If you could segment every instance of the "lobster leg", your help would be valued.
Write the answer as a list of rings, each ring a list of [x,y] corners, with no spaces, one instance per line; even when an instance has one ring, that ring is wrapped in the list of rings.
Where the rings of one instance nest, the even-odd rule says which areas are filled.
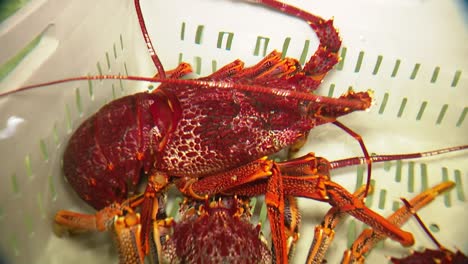
[[[221,80],[232,77],[232,76],[237,74],[242,71],[244,66],[244,62],[240,60],[236,60],[219,69],[210,75],[203,78],[200,78],[200,80]]]
[[[343,211],[353,216],[394,240],[399,242],[404,246],[409,246],[414,244],[414,239],[411,233],[406,232],[397,227],[378,214],[366,207],[364,202],[354,196],[341,186],[328,180],[328,177],[319,176],[299,177],[290,176],[285,179],[285,194],[298,196],[308,198],[317,199],[317,195],[324,193],[326,195],[321,197],[323,201],[327,201],[333,206],[337,206]]]
[[[281,263],[287,260],[287,249],[285,225],[285,196],[303,197],[328,202],[342,211],[352,215],[356,218],[378,230],[386,235],[406,246],[415,243],[412,235],[395,226],[384,218],[366,207],[362,201],[337,184],[330,181],[329,175],[330,165],[326,159],[316,158],[312,153],[301,158],[281,163],[276,163],[265,158],[221,174],[211,175],[199,180],[193,179],[181,179],[177,184],[180,190],[185,194],[198,199],[218,194],[233,194],[249,196],[255,196],[264,194],[268,208],[268,216],[272,227],[272,236],[277,262]]]
[[[120,264],[143,264],[146,256],[143,245],[141,244],[142,238],[142,233],[141,235],[142,228],[140,215],[130,210],[125,216],[115,217],[114,218],[111,229],[118,249]],[[173,224],[172,218],[166,218],[166,219],[155,221],[152,224],[150,243],[150,255],[152,262],[150,263],[162,263],[162,247],[160,239],[164,230]]]
[[[451,189],[455,186],[455,182],[447,181],[448,182],[443,182],[421,193],[409,201],[411,209],[404,205],[387,218],[389,222],[399,227],[406,223],[413,214],[415,212],[419,210],[434,200],[439,195]],[[342,263],[364,263],[364,254],[368,253],[377,243],[386,238],[386,235],[378,231],[371,229],[365,229],[352,245],[350,249],[345,251],[342,261]]]
[[[244,69],[244,63],[240,60],[236,60],[219,69],[207,77],[199,78],[199,80],[206,80],[210,81],[217,80],[221,81],[225,80],[248,84],[255,84],[269,86],[273,85],[279,88],[291,89],[290,83],[284,80],[300,72],[301,66],[297,60],[292,58],[282,58],[282,53],[274,50],[258,63],[250,67]]]
[[[276,259],[276,263],[287,263],[287,256],[288,258],[287,247],[285,229],[285,211],[284,190],[283,183],[281,179],[281,174],[278,168],[274,166],[272,176],[268,180],[267,187],[267,191],[265,195],[265,200],[267,207],[268,217],[270,224],[271,234],[273,246],[274,258]]]
[[[291,259],[294,253],[296,244],[299,238],[299,228],[301,221],[301,216],[299,211],[297,202],[297,198],[292,196],[285,196],[285,225],[286,243],[288,255],[288,259]]]
[[[277,263],[286,263],[291,248],[297,237],[292,237],[293,241],[288,243],[286,238],[285,217],[285,199],[283,187],[283,182],[280,170],[273,161],[263,158],[243,166],[221,174],[211,175],[199,180],[189,179],[181,179],[177,184],[179,188],[183,193],[196,199],[200,199],[217,194],[221,194],[226,190],[245,185],[255,181],[262,180],[267,182],[265,195],[274,248],[275,255]],[[297,210],[294,199],[293,202],[289,198],[295,199],[292,197],[288,197],[288,213],[291,209],[292,216],[288,215],[287,222],[288,227],[292,228],[289,233],[294,235],[297,225]]]
[[[141,232],[140,215],[132,211],[126,214],[125,216],[115,217],[112,226],[111,230],[114,236],[114,240],[116,243],[118,249],[120,264],[140,264],[144,263],[144,259],[145,255],[142,249],[141,240]]]
[[[99,211],[94,215],[82,214],[69,211],[59,211],[55,217],[55,231],[60,235],[67,231],[70,233],[78,233],[94,231],[111,231],[114,239],[117,245],[121,264],[137,264],[144,263],[144,253],[141,246],[141,233],[140,216],[129,206],[130,202],[142,202],[139,198],[131,199],[122,205],[115,203]]]
[[[270,0],[258,0],[254,3],[259,3],[287,14],[301,19],[308,23],[319,39],[320,43],[318,48],[314,54],[306,64],[303,71],[306,76],[305,80],[301,83],[306,91],[314,91],[320,84],[328,71],[330,71],[339,60],[338,52],[341,46],[341,40],[336,29],[334,28],[332,20],[325,20],[322,18],[290,5],[278,1]]]
[[[225,190],[245,185],[257,180],[267,180],[265,196],[265,201],[267,205],[268,214],[271,230],[276,263],[286,263],[291,242],[287,244],[285,224],[285,200],[282,176],[279,167],[275,163],[264,158],[235,169],[225,173],[206,177],[200,180],[183,180],[178,183],[179,189],[185,194],[197,199],[203,199],[204,197],[223,193]],[[295,226],[294,221],[294,217],[287,220],[288,225]],[[295,205],[289,205],[288,209],[295,210]],[[287,203],[291,204],[290,199]]]
[[[303,197],[328,202],[333,206],[337,207],[340,211],[348,213],[382,233],[405,246],[412,245],[414,240],[411,234],[400,229],[378,214],[366,207],[363,201],[353,195],[339,185],[330,181],[329,176],[330,167],[328,160],[321,158],[315,158],[312,153],[304,157],[282,163],[276,163],[273,167],[277,166],[280,170],[282,185],[279,185],[280,191],[282,188],[284,197],[290,196]],[[225,193],[235,193],[239,195],[251,196],[270,193],[271,182],[267,179],[260,179],[245,185],[226,190]],[[281,214],[281,199],[272,196],[271,201],[278,201],[277,203],[280,212],[275,214]],[[277,216],[275,219],[282,221]],[[270,202],[270,206],[275,204]],[[278,236],[274,232],[273,236]]]
[[[179,64],[175,69],[168,71],[165,72],[165,76],[170,79],[178,79],[188,74],[193,72],[193,70],[190,64],[183,62]],[[161,78],[160,74],[158,73],[157,73],[152,77],[157,78]]]
[[[255,65],[251,67],[243,69],[243,71],[235,75],[235,77],[241,79],[245,79],[256,80],[260,79],[265,80],[273,80],[278,77],[287,76],[295,72],[297,67],[287,67],[287,65],[296,65],[300,63],[295,60],[288,58],[282,58],[282,53],[275,50],[266,56],[259,62]]]
[[[159,255],[151,257],[160,259],[159,252],[163,251],[160,243],[158,223],[159,219],[165,218],[164,206],[162,206],[165,202],[165,196],[161,194],[163,189],[168,185],[168,178],[165,174],[156,172],[148,178],[148,183],[145,192],[141,195],[136,196],[127,200],[121,204],[115,203],[98,211],[95,215],[82,214],[63,210],[56,213],[55,220],[56,234],[61,235],[67,231],[70,233],[80,233],[90,231],[112,231],[119,250],[121,262],[130,264],[137,263],[143,263],[144,258],[152,250]],[[134,208],[141,206],[141,215],[134,213]]]
[[[176,184],[180,191],[186,195],[195,199],[204,200],[206,196],[211,196],[219,194],[223,194],[226,190],[244,185],[260,179],[267,179],[272,175],[273,161],[269,160],[266,157],[223,173],[207,176],[201,179],[186,178],[182,178],[177,181]]]
[[[159,218],[165,217],[165,210],[164,206],[166,197],[162,194],[162,190],[166,188],[169,182],[168,176],[163,173],[157,172],[149,176],[147,186],[145,191],[143,195],[144,197],[143,201],[141,205],[141,221],[142,225],[141,236],[141,244],[143,248],[145,255],[148,255],[150,252],[150,234],[152,233],[151,229]],[[161,250],[161,245],[157,243],[157,245],[157,250]],[[159,242],[159,238],[153,240],[158,243]],[[155,235],[158,236],[157,232]],[[153,232],[155,231],[153,227]]]
[[[347,212],[362,221],[388,235],[404,245],[409,245],[413,243],[413,237],[408,233],[400,230],[379,215],[367,208],[361,200],[347,192],[345,189],[329,180],[329,172],[330,166],[328,161],[322,158],[315,158],[311,152],[310,154],[298,159],[279,164],[283,171],[295,176],[288,176],[284,177],[285,184],[285,195],[293,195],[327,201],[338,208],[343,212]],[[308,174],[311,175],[320,175],[318,176],[303,176]],[[317,197],[317,190],[320,195]]]
[[[77,213],[72,211],[61,210],[56,213],[54,221],[56,233],[60,236],[67,231],[72,234],[93,231],[107,231],[109,226],[114,220],[114,216],[122,216],[127,206],[114,203],[109,206],[104,208],[96,213],[92,215],[88,214]]]
[[[412,245],[414,242],[413,235],[400,229],[378,214],[366,207],[362,201],[337,184],[330,181],[327,175],[299,176],[290,176],[282,175],[284,196],[290,196],[303,197],[328,202],[333,206],[339,208],[340,211],[345,212],[351,215],[389,237],[405,246]],[[249,196],[254,195],[258,195],[262,193],[267,193],[268,186],[266,181],[262,180],[245,186],[226,191],[242,195]]]
[[[327,213],[324,218],[321,225],[318,225],[315,227],[314,238],[309,251],[306,263],[323,263],[327,251],[334,238],[335,232],[334,230],[339,223],[346,214],[337,207],[332,207]],[[364,184],[353,194],[358,198],[363,200],[366,188]]]
[[[149,255],[152,263],[162,263],[162,249],[161,238],[169,227],[173,225],[173,218],[168,218],[152,222],[149,242],[150,252],[148,254],[144,251],[145,247],[141,244],[142,240],[142,227],[140,215],[131,211],[124,216],[114,218],[113,226],[111,230],[114,236],[114,240],[118,249],[120,264],[141,264],[145,263],[145,256]]]

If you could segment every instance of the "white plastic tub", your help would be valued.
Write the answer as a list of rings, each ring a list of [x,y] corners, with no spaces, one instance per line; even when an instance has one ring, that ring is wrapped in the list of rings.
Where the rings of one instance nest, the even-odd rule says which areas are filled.
[[[362,136],[370,152],[381,154],[415,152],[457,145],[467,144],[468,126],[466,118],[468,93],[467,30],[463,15],[462,1],[418,1],[319,0],[289,2],[325,18],[333,17],[342,37],[346,54],[340,67],[328,75],[318,93],[327,95],[333,86],[333,96],[338,96],[351,86],[356,90],[375,90],[375,104],[370,111],[350,115],[340,120]],[[83,120],[106,102],[123,95],[146,89],[147,83],[107,80],[91,82],[76,82],[42,88],[0,98],[0,254],[10,263],[114,263],[118,260],[106,234],[89,238],[57,238],[52,231],[52,217],[58,209],[92,212],[73,192],[64,180],[60,169],[61,155],[71,133]],[[132,1],[89,1],[32,0],[0,25],[0,65],[4,65],[30,43],[32,47],[24,57],[0,83],[0,93],[30,84],[83,75],[110,74],[125,74],[151,76],[155,73],[137,23]],[[273,49],[283,50],[288,41],[287,55],[299,59],[308,40],[307,58],[314,52],[317,42],[315,35],[304,22],[255,5],[229,0],[168,1],[142,0],[142,6],[154,45],[166,69],[174,68],[181,59],[192,64],[197,73],[205,75],[239,57],[251,66]],[[392,162],[387,170],[381,165],[374,166],[373,173],[376,188],[370,206],[383,215],[391,214],[394,202],[401,197],[413,197],[425,186],[431,186],[447,179],[457,182],[457,187],[447,195],[439,198],[420,213],[427,224],[440,229],[435,235],[447,248],[468,252],[467,232],[463,222],[468,217],[466,200],[468,175],[467,152],[400,163]],[[300,153],[312,152],[332,160],[362,154],[356,141],[331,124],[312,130],[307,146]],[[318,202],[300,199],[303,227],[294,262],[303,263],[315,226],[330,206]],[[328,263],[335,263],[341,258],[350,230],[362,231],[362,224],[350,218],[337,231],[336,240],[329,252]],[[410,252],[394,242],[385,242],[384,247],[376,250],[368,257],[370,264],[389,256],[402,256]],[[412,219],[404,228],[415,235],[416,243],[413,249],[435,247]],[[353,192],[356,184],[356,168],[335,171],[333,178]],[[268,46],[262,46],[268,38]]]

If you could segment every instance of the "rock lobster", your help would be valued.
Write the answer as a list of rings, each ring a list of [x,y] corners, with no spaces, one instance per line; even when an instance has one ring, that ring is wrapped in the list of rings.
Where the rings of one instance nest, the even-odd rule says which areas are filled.
[[[155,81],[163,84],[151,93],[140,93],[118,99],[105,106],[81,125],[71,138],[64,156],[64,171],[69,182],[81,197],[100,212],[93,217],[62,211],[57,214],[56,222],[72,229],[107,229],[109,220],[116,216],[130,215],[134,208],[141,207],[141,214],[131,226],[142,226],[141,235],[137,229],[129,232],[139,244],[137,257],[140,261],[150,252],[150,236],[159,209],[158,197],[169,185],[176,185],[185,196],[200,200],[218,195],[255,196],[265,194],[272,234],[276,261],[280,263],[287,261],[289,247],[286,232],[292,221],[285,216],[285,210],[290,209],[285,200],[298,196],[325,201],[344,210],[406,246],[413,242],[412,236],[396,227],[366,207],[362,202],[340,186],[330,181],[328,172],[332,167],[327,160],[310,155],[284,162],[275,162],[264,157],[302,140],[312,128],[327,123],[333,123],[357,139],[362,147],[365,157],[355,162],[371,164],[372,160],[359,136],[335,119],[352,112],[369,109],[372,101],[372,93],[350,91],[339,98],[329,98],[312,94],[327,73],[337,63],[341,41],[330,19],[326,20],[291,6],[274,1],[256,1],[305,20],[316,33],[320,40],[319,48],[303,68],[295,59],[283,58],[279,52],[273,52],[256,65],[246,69],[241,61],[234,61],[209,76],[194,80],[178,79],[191,71],[187,64],[182,64],[171,72],[165,73],[154,51],[152,52],[158,72],[156,78],[145,78],[126,76],[107,76],[75,78],[75,80],[116,78]],[[149,180],[144,194],[138,194],[138,187],[143,173]],[[144,24],[139,18],[145,36]],[[148,38],[148,47],[152,47]],[[341,163],[334,167],[346,165]]]

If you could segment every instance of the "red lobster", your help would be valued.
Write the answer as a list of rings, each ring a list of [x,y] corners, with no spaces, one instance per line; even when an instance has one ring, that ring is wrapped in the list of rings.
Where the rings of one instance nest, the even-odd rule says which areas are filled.
[[[339,61],[338,52],[342,43],[331,20],[326,20],[292,6],[272,0],[262,0],[256,2],[299,18],[307,22],[321,40],[318,49],[303,68],[297,60],[282,57],[280,52],[273,52],[257,64],[247,69],[239,59],[230,63],[209,76],[195,80],[178,79],[191,71],[187,63],[166,74],[153,49],[142,18],[138,0],[134,0],[142,31],[158,72],[154,78],[127,76],[110,76],[78,77],[25,87],[15,91],[75,80],[108,79],[144,80],[163,83],[153,93],[139,93],[112,101],[84,122],[72,136],[64,153],[64,172],[68,181],[80,197],[99,211],[96,215],[84,215],[66,211],[57,212],[56,222],[70,229],[113,229],[117,233],[123,262],[142,262],[155,242],[159,259],[162,247],[157,243],[160,205],[159,198],[172,183],[185,195],[194,199],[202,199],[224,194],[250,197],[264,194],[271,228],[275,261],[281,264],[287,262],[291,239],[295,241],[295,230],[291,230],[291,219],[285,216],[285,210],[297,211],[297,207],[288,201],[294,197],[304,197],[330,203],[406,246],[414,242],[411,234],[402,230],[366,207],[362,201],[329,179],[330,168],[347,166],[346,161],[332,166],[326,159],[316,157],[312,154],[285,162],[275,162],[265,157],[301,141],[313,127],[327,123],[333,123],[358,140],[365,155],[364,159],[355,159],[357,163],[367,163],[369,177],[371,160],[360,136],[337,121],[338,117],[357,111],[369,109],[372,102],[372,92],[355,92],[351,90],[337,99],[312,94],[322,81],[327,72]],[[149,179],[144,194],[137,193],[143,175]],[[450,151],[468,148],[464,146],[448,150]],[[140,208],[141,218],[134,210]]]

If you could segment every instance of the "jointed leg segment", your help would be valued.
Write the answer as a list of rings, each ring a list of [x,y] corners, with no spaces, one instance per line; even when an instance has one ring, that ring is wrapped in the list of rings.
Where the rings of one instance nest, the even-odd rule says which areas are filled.
[[[403,206],[400,208],[387,218],[388,221],[396,227],[400,227],[409,220],[413,213],[419,210],[434,200],[439,195],[451,189],[455,186],[454,182],[446,181],[448,182],[443,182],[421,193],[409,201],[411,208],[407,206]],[[379,242],[387,237],[386,234],[374,229],[368,228],[370,229],[365,229],[353,244],[349,250],[345,251],[342,263],[364,263],[364,254],[368,253]]]
[[[414,243],[412,235],[400,229],[378,214],[367,208],[361,199],[355,196],[339,185],[331,181],[329,175],[330,168],[329,162],[322,158],[315,158],[312,153],[303,157],[289,161],[276,163],[266,159],[261,159],[222,174],[208,176],[200,180],[193,180],[180,185],[185,190],[190,190],[195,193],[197,197],[202,197],[223,194],[229,195],[233,194],[250,197],[264,194],[268,210],[268,216],[270,223],[275,254],[277,262],[286,262],[290,247],[287,242],[285,219],[285,197],[303,197],[328,202],[342,212],[345,212],[371,226],[380,232],[406,246]],[[190,196],[190,191],[184,193]]]

